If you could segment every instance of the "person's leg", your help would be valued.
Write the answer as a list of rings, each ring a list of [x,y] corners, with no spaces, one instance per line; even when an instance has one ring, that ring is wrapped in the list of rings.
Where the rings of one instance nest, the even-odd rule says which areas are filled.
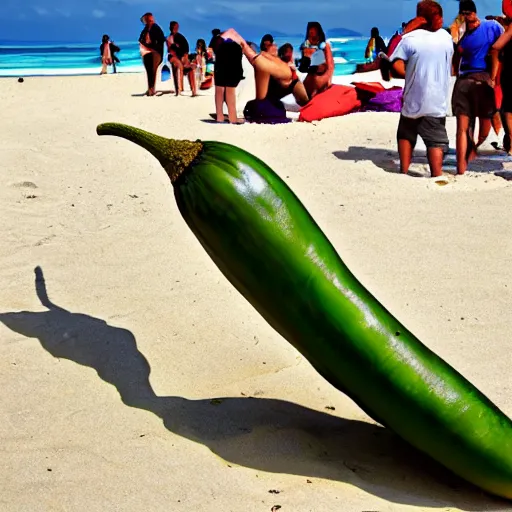
[[[478,138],[476,142],[476,149],[484,143],[488,137],[490,133],[492,126],[492,119],[486,118],[479,118],[479,132]]]
[[[401,115],[400,118],[397,130],[397,139],[400,162],[400,173],[407,174],[411,163],[414,149],[417,139],[417,127],[418,121]]]
[[[143,63],[145,68],[147,80],[148,89],[147,90],[147,94],[151,96],[151,78],[153,70],[153,58],[151,53],[149,53],[143,56]]]
[[[157,77],[158,69],[160,65],[162,60],[160,56],[154,52],[153,57],[153,61],[152,82],[152,89],[151,89],[153,94],[156,94],[156,89],[155,89]]]
[[[437,177],[442,176],[442,171],[444,155],[445,151],[443,147],[433,146],[427,148],[427,156],[431,173],[431,177]]]
[[[431,173],[431,177],[438,177],[442,175],[442,170],[444,155],[449,146],[449,141],[446,129],[446,118],[437,118],[426,116],[421,121],[418,128],[418,132],[424,141],[427,148],[427,157]]]
[[[411,163],[414,149],[414,145],[410,141],[406,139],[398,139],[398,149],[400,161],[400,173],[407,174]]]
[[[270,77],[269,73],[258,68],[254,67],[254,71],[256,95],[256,100],[262,100],[266,98],[268,91]]]
[[[215,100],[216,114],[216,118],[217,122],[224,122],[224,117],[223,108],[225,93],[225,87],[215,85]]]
[[[476,149],[482,144],[483,144],[489,135],[492,127],[492,120],[497,112],[496,105],[496,96],[495,91],[487,82],[479,81],[472,87],[473,95],[472,102],[474,106],[474,111],[475,115],[479,120],[479,135],[476,144]]]
[[[476,152],[474,146],[472,129],[471,127],[472,121],[470,117],[466,115],[457,115],[456,147],[457,174],[461,175],[464,174],[467,169],[468,162],[476,157]]]
[[[173,63],[175,62],[171,62],[171,66],[173,78],[173,82],[175,87],[175,95],[178,96],[179,94],[179,76],[180,72],[179,67],[178,67]]]
[[[505,133],[503,141],[503,146],[505,151],[510,155],[512,155],[511,141],[512,129],[512,112],[503,112],[502,116],[503,118],[503,126]]]
[[[470,80],[466,78],[458,78],[454,86],[452,97],[452,111],[457,120],[456,143],[456,148],[457,170],[458,174],[464,174],[467,168],[468,161],[476,156],[473,137],[473,129],[475,121],[473,98],[473,93],[474,83]]]
[[[295,84],[292,93],[296,101],[299,106],[303,106],[307,104],[308,103],[310,98],[309,98],[303,83],[299,81]]]
[[[197,83],[195,78],[195,74],[194,70],[191,69],[187,74],[188,79],[192,94],[192,98],[193,97],[197,96]]]
[[[502,125],[500,113],[498,110],[493,116],[491,122],[492,127],[497,137],[498,137],[503,126]]]
[[[314,73],[308,74],[304,80],[305,89],[308,95],[311,99],[316,95],[324,91],[331,85],[332,76],[326,72],[322,74],[316,74]]]
[[[228,112],[228,116],[230,123],[234,124],[238,123],[237,113],[236,106],[236,87],[225,87],[225,96]]]
[[[106,61],[103,57],[102,59],[102,68],[100,74],[106,74],[107,72],[107,66]]]
[[[179,87],[180,87],[179,91],[181,94],[184,90],[184,76],[185,74],[183,62],[180,58],[179,65],[180,69],[179,82]]]

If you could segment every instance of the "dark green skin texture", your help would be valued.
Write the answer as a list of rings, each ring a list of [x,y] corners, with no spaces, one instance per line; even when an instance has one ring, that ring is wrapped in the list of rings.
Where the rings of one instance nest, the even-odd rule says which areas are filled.
[[[204,142],[203,151],[193,164],[173,185],[179,211],[206,251],[225,276],[256,309],[272,327],[302,353],[318,372],[334,386],[348,395],[370,416],[460,476],[489,492],[507,498],[512,498],[512,421],[466,379],[423,344],[384,308],[359,282],[345,265],[331,244],[305,208],[285,183],[265,164],[254,156],[234,146],[216,142]]]

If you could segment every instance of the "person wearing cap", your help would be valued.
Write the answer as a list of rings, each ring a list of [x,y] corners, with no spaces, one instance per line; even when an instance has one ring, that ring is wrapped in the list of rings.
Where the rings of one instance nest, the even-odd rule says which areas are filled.
[[[446,121],[453,51],[453,43],[450,33],[443,29],[443,11],[441,5],[432,0],[423,0],[417,4],[417,17],[407,24],[405,32],[389,59],[392,64],[395,76],[405,79],[402,108],[397,131],[397,139],[401,172],[407,174],[418,136],[422,138],[427,149],[427,156],[432,177],[441,177],[444,154],[448,149],[449,141],[446,129]]]
[[[459,12],[464,18],[466,29],[463,38],[459,41],[454,54],[453,67],[457,77],[452,96],[452,109],[457,121],[456,149],[457,169],[457,174],[461,175],[465,173],[469,161],[475,158],[477,154],[477,147],[474,141],[474,128],[477,117],[483,122],[490,123],[496,111],[496,107],[494,87],[498,71],[498,52],[491,48],[503,32],[503,27],[497,22],[493,20],[480,20],[477,15],[477,9],[473,0],[461,0],[459,4]]]

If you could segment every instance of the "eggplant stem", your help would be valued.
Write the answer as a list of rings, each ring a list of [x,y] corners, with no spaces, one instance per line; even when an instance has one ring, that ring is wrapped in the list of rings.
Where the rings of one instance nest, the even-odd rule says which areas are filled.
[[[183,173],[191,166],[193,162],[199,155],[204,145],[199,141],[194,141],[169,139],[132,126],[119,123],[104,123],[97,126],[96,130],[98,135],[111,135],[120,137],[135,143],[150,152],[160,163],[167,173],[173,185]]]

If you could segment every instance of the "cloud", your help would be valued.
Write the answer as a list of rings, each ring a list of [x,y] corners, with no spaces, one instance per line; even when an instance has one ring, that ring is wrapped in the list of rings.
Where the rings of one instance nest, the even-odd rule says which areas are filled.
[[[45,8],[44,8],[37,6],[33,6],[34,11],[39,15],[42,16],[44,16],[48,14],[48,10]]]
[[[58,8],[56,8],[55,11],[58,14],[62,16],[67,18],[71,17],[71,12],[67,10]]]
[[[105,11],[97,9],[94,9],[92,12],[93,17],[100,19],[106,16],[106,15]]]

